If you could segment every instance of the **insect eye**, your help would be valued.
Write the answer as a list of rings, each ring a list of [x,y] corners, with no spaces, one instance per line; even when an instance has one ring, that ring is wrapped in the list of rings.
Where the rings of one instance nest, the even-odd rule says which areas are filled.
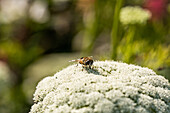
[[[81,59],[85,58],[83,57],[79,58]]]

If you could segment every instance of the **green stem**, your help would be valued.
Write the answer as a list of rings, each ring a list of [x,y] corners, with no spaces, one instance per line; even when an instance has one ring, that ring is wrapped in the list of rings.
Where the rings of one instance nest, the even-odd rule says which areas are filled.
[[[124,54],[124,61],[128,63],[129,63],[133,60],[134,50],[133,44],[135,33],[135,26],[129,26],[129,28],[127,34],[125,38],[126,38],[126,42],[125,47],[126,45],[125,49]]]
[[[116,61],[117,56],[117,52],[118,40],[119,42],[118,37],[118,32],[119,18],[120,9],[121,9],[123,2],[123,0],[117,0],[116,3],[115,12],[114,13],[113,20],[113,24],[111,34],[111,59],[115,59]]]
[[[135,34],[135,26],[129,26],[128,32],[126,37],[127,41],[127,44],[131,44],[133,41]]]

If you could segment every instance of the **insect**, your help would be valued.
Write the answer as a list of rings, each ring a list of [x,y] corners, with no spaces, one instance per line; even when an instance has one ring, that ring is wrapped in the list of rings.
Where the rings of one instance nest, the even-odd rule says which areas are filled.
[[[80,59],[68,61],[71,62],[77,62],[83,65],[83,67],[87,67],[88,66],[91,70],[91,66],[92,66],[94,61],[93,61],[92,57],[81,57]]]

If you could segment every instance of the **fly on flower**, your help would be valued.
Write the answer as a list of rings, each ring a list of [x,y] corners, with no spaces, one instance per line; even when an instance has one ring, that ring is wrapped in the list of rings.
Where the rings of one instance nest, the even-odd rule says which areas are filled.
[[[82,57],[79,59],[68,61],[71,62],[77,62],[83,65],[83,67],[87,67],[88,66],[91,70],[91,65],[92,67],[94,60],[93,62],[92,56],[88,57]]]

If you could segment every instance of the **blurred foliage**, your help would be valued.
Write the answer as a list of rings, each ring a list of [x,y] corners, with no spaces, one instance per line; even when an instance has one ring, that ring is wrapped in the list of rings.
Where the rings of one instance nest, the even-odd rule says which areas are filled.
[[[6,56],[8,60],[9,63],[13,66],[15,66],[22,69],[23,68],[25,67],[36,58],[38,58],[36,57],[42,53],[42,49],[38,47],[34,47],[24,48],[23,47],[19,42],[13,41],[1,41],[0,44],[0,48],[1,52],[0,50],[1,56],[3,53],[3,56]]]
[[[0,108],[0,112],[15,113],[19,113],[28,112],[32,101],[29,101],[32,97],[25,91],[27,83],[36,82],[40,76],[35,80],[28,78],[32,75],[29,69],[34,63],[38,59],[52,53],[67,52],[65,56],[56,55],[57,60],[54,63],[55,57],[53,60],[49,60],[51,57],[42,63],[42,68],[51,69],[53,68],[45,68],[52,62],[55,70],[56,65],[61,66],[65,60],[60,60],[60,58],[73,57],[72,55],[66,55],[70,52],[78,52],[85,56],[92,55],[97,59],[102,60],[108,59],[112,60],[116,60],[148,67],[154,69],[158,74],[162,74],[170,80],[170,76],[169,72],[170,68],[170,2],[167,0],[106,0],[108,1],[100,0],[24,0],[20,1],[14,0],[0,0],[0,60],[8,65],[7,66],[12,73],[10,74],[9,87],[2,87],[5,89],[2,95],[3,100],[0,102],[0,106],[5,106]],[[150,12],[150,16],[145,15],[145,11]],[[25,71],[30,72],[30,74],[24,75]],[[120,12],[124,9],[124,13]],[[125,25],[123,21],[127,21]],[[39,70],[42,70],[41,65]],[[0,90],[2,90],[1,86]],[[8,103],[10,104],[3,104]]]
[[[7,62],[14,74],[10,75],[10,80],[7,81],[10,83],[10,86],[6,92],[3,98],[4,99],[1,99],[4,104],[2,107],[2,111],[4,112],[24,112],[30,109],[27,108],[24,108],[24,106],[28,105],[28,102],[26,102],[26,98],[25,95],[22,90],[22,86],[21,85],[23,80],[23,76],[22,74],[24,69],[39,56],[42,52],[42,51],[39,47],[35,47],[23,48],[23,47],[19,42],[13,41],[9,41],[1,41],[0,44],[0,58],[7,61]],[[3,102],[3,101],[7,101],[8,102]],[[1,108],[0,106],[0,110],[1,112]],[[7,76],[5,75],[4,75],[2,76]],[[6,108],[6,111],[5,110]]]
[[[108,19],[104,14],[107,9],[101,10],[103,8],[100,4],[94,3],[94,6],[98,6],[99,9],[93,9],[94,14],[96,13],[103,14],[103,18],[98,19],[97,26],[102,25],[106,22],[114,26],[110,27],[105,25],[99,32],[94,31],[95,27],[91,31],[91,28],[87,27],[85,29],[86,33],[88,31],[89,34],[95,34],[95,40],[102,37],[99,35],[107,30],[105,29],[111,30],[111,40],[110,38],[111,45],[110,52],[105,48],[103,54],[100,54],[100,58],[109,59],[108,55],[110,54],[110,59],[123,61],[127,63],[132,63],[148,67],[153,69],[159,73],[159,69],[169,68],[170,66],[169,59],[170,61],[170,52],[169,48],[170,40],[170,19],[169,21],[170,14],[167,10],[168,4],[169,2],[165,0],[160,0],[156,1],[152,0],[147,0],[145,1],[139,0],[135,2],[129,1],[107,1],[111,3],[102,3],[103,6],[107,5],[113,8],[108,18],[113,18],[113,21]],[[93,49],[86,48],[88,55],[93,50],[97,50],[95,49],[95,42],[91,37],[91,41],[94,44],[90,47],[94,47]],[[151,14],[151,16],[147,16],[144,11],[141,10],[145,10]],[[119,13],[123,10],[121,9],[125,9],[123,14],[119,16]],[[85,22],[85,24],[93,25],[96,21],[91,23]],[[89,36],[85,35],[85,39],[88,40]],[[120,22],[119,18],[126,22]],[[159,14],[155,14],[156,10]],[[105,40],[105,36],[101,39]],[[108,13],[110,11],[108,8]],[[96,18],[97,16],[92,17]],[[123,24],[126,23],[126,25]],[[97,1],[100,2],[102,1]]]
[[[120,41],[118,37],[119,22],[120,10],[123,4],[123,0],[118,0],[120,1],[116,1],[115,12],[114,13],[113,20],[113,24],[111,34],[111,57],[112,59],[116,59],[117,55],[117,50],[118,42]]]
[[[76,32],[75,25],[77,24],[74,22],[79,20],[75,18],[77,14],[75,10],[75,3],[77,2],[72,2],[68,0],[61,1],[55,0],[43,0],[45,1],[37,0],[20,0],[22,1],[14,0],[0,0],[0,60],[5,63],[6,63],[12,73],[9,81],[10,87],[2,87],[8,91],[3,92],[2,97],[0,96],[1,101],[0,104],[0,112],[7,113],[23,113],[28,112],[32,103],[32,95],[29,95],[24,91],[23,86],[25,80],[29,75],[26,77],[24,74],[29,65],[36,61],[39,58],[47,54],[57,52],[71,52],[71,40]],[[0,92],[3,90],[0,86]],[[37,80],[31,82],[37,82]],[[1,74],[2,76],[6,76]]]
[[[114,12],[113,11],[113,10],[115,6],[115,0],[107,1],[98,0],[94,2],[87,0],[87,1],[91,3],[88,10],[86,12],[82,12],[85,13],[84,16],[85,19],[83,21],[85,26],[83,40],[83,52],[88,53],[86,54],[91,54],[93,48],[96,40],[103,31],[106,32],[111,29],[112,25],[112,18],[111,18]],[[107,11],[104,10],[107,9]],[[84,0],[79,0],[82,1]]]

